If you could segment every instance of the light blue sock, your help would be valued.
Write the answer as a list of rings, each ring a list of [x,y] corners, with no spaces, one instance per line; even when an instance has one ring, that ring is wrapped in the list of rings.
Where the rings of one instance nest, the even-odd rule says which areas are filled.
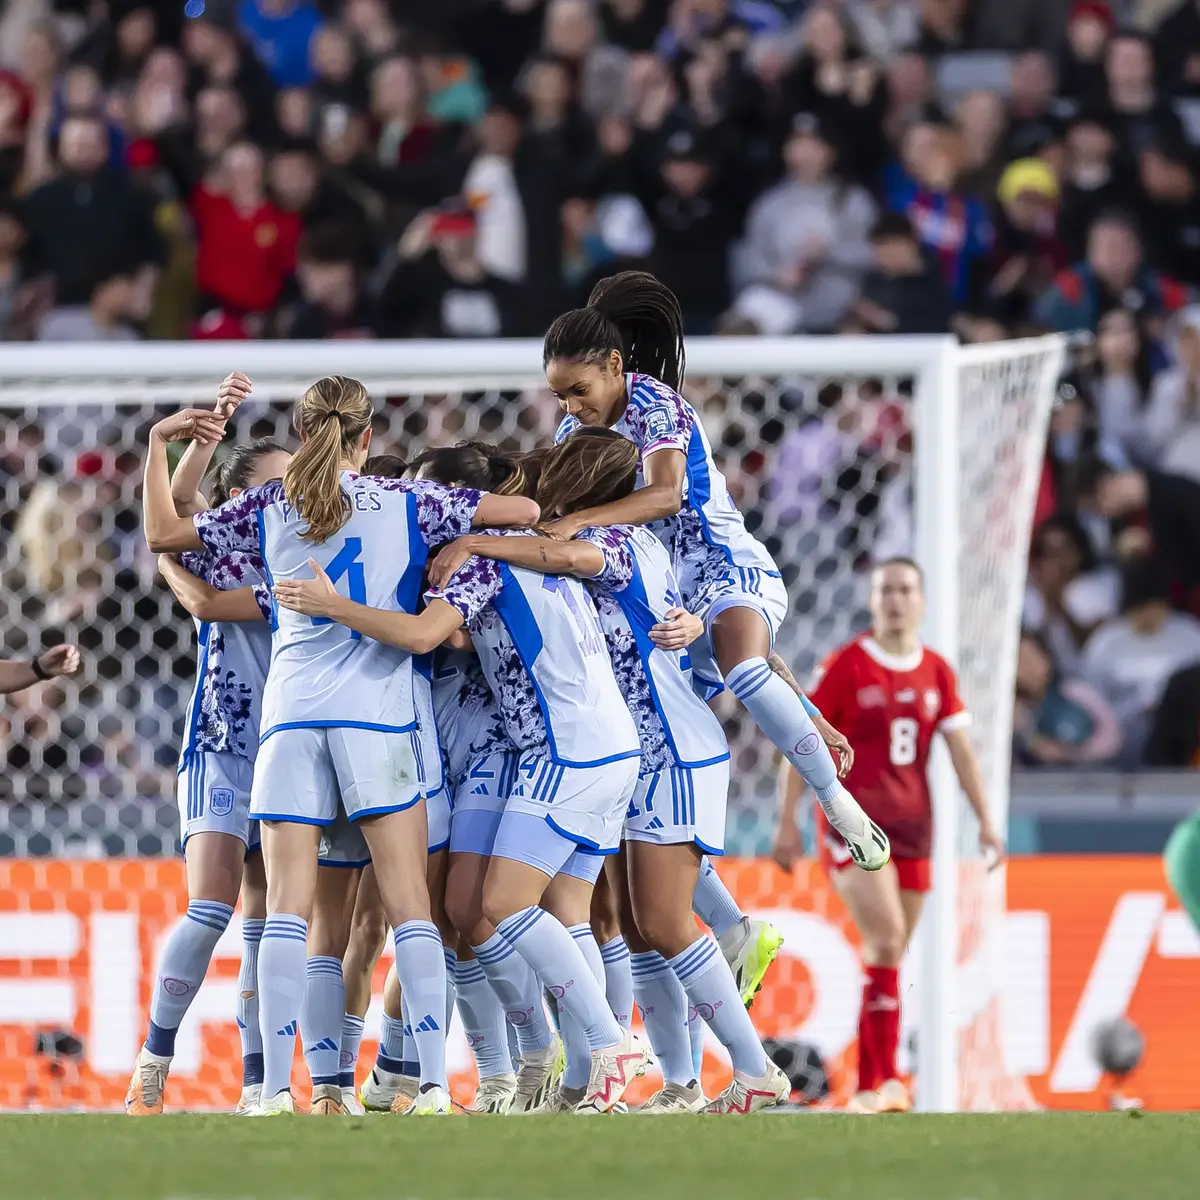
[[[258,982],[260,1022],[264,1052],[263,1100],[269,1099],[289,1089],[299,1020],[306,984],[306,961],[307,921],[294,914],[272,914],[266,920],[259,951]]]
[[[694,1073],[688,1030],[688,1002],[686,994],[667,961],[655,951],[631,955],[632,985],[636,1002],[665,1082],[685,1085],[698,1076]]]
[[[837,771],[832,757],[798,695],[770,668],[765,659],[756,657],[742,661],[726,674],[726,684],[747,709],[759,728],[796,769],[821,800],[830,796],[830,789],[837,786]]]
[[[421,1085],[446,1087],[445,1045],[446,975],[441,936],[433,922],[408,920],[395,929],[396,968],[402,994],[408,1005],[420,1066]]]
[[[356,1066],[365,1023],[363,1018],[347,1013],[343,1017],[340,1045],[339,1070],[339,1087],[352,1089],[356,1088]]]
[[[693,911],[717,938],[744,920],[744,915],[721,879],[707,854],[702,860],[693,898]]]
[[[510,1056],[504,1010],[481,965],[476,960],[460,960],[456,967],[456,1004],[468,1042],[475,1058],[479,1079],[512,1073],[512,1060]]]
[[[341,1035],[344,1017],[345,993],[341,960],[331,956],[312,956],[307,959],[305,991],[301,1011],[301,1035],[305,1058],[314,1086],[338,1084],[340,1067]]]
[[[402,993],[401,1001],[402,1019],[402,1030],[401,1073],[407,1076],[414,1077],[419,1076],[420,1070],[418,1053],[409,1009],[406,996]]]
[[[622,1028],[629,1029],[632,1021],[633,999],[633,987],[631,974],[630,953],[623,937],[619,935],[598,949],[603,963],[606,998],[613,1013]]]
[[[563,1038],[565,1051],[565,1066],[561,1084],[566,1088],[577,1089],[586,1087],[590,1076],[591,1064],[591,1050],[585,1031],[576,1019],[560,1005],[559,1012],[560,1030]],[[566,928],[581,950],[589,968],[600,984],[605,984],[605,965],[590,925],[585,923]]]
[[[607,1049],[622,1042],[623,1033],[608,1007],[601,984],[589,967],[579,946],[558,919],[536,906],[530,906],[508,917],[497,926],[497,932],[517,950],[533,969],[539,980],[559,1000],[561,1008],[578,1021],[585,1031],[591,1049]]]
[[[149,1053],[164,1057],[173,1056],[177,1030],[206,975],[216,945],[232,918],[232,906],[212,901],[196,900],[189,902],[185,913],[175,925],[162,950],[151,1004],[150,1025],[146,1046]]]
[[[514,1035],[520,1054],[538,1053],[551,1046],[552,1034],[542,997],[542,987],[532,968],[500,934],[496,933],[483,944],[473,947],[477,961],[481,966],[504,1011],[507,1025]]]
[[[376,1065],[379,1069],[392,1074],[403,1074],[403,1058],[404,1046],[403,1029],[404,1025],[403,1018],[394,1018],[384,1013],[382,1017],[380,1042]]]
[[[263,1068],[262,1039],[259,1024],[259,1011],[257,985],[257,968],[259,948],[265,923],[264,919],[243,919],[242,926],[243,947],[238,982],[237,1023],[241,1042],[243,1061],[243,1088],[262,1083]]]
[[[742,1002],[731,971],[716,943],[705,935],[670,961],[670,966],[686,992],[690,1005],[696,1009],[729,1053],[735,1070],[757,1079],[767,1074],[766,1055],[749,1016]]]

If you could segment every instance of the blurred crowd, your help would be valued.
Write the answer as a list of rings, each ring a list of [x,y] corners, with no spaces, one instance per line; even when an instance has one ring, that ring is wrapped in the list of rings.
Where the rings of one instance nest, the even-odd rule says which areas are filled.
[[[1041,485],[1018,673],[1015,754],[1023,765],[1187,765],[1200,757],[1200,463],[1200,0],[341,0],[9,0],[0,7],[0,341],[538,336],[558,310],[583,303],[596,279],[630,265],[651,268],[679,294],[690,334],[943,333],[978,342],[1051,329],[1072,334],[1072,369],[1061,385]],[[85,621],[99,664],[91,711],[137,712],[137,734],[115,750],[99,716],[61,751],[84,779],[90,755],[121,777],[112,794],[160,793],[188,668],[186,626],[163,620],[161,593],[136,553],[136,458],[121,450],[129,425],[96,447],[67,437],[51,456],[37,426],[9,419],[0,451],[1,523],[24,590],[20,622],[72,631],[89,603],[119,608],[119,622]],[[793,396],[727,388],[708,397],[703,415],[751,523],[821,584],[799,592],[797,644],[828,646],[820,611],[861,612],[861,596],[844,569],[908,538],[908,441],[902,392],[828,385]],[[515,418],[478,407],[469,430],[528,440],[551,418],[531,399]],[[457,434],[455,417],[400,400],[390,430],[401,439]],[[11,768],[28,736],[0,731]]]

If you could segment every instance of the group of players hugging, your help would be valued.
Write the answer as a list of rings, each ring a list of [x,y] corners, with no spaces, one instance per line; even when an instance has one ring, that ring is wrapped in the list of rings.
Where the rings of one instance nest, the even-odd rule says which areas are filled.
[[[199,662],[178,769],[178,796],[190,902],[162,948],[146,1037],[125,1100],[129,1114],[161,1113],[177,1031],[240,899],[243,943],[238,1008],[244,1075],[239,1114],[288,1114],[297,1033],[312,1080],[312,1114],[450,1114],[445,1035],[456,1007],[479,1071],[473,1113],[623,1112],[626,1087],[655,1063],[664,1084],[639,1111],[746,1114],[786,1101],[790,1082],[765,1053],[746,1009],[783,941],[775,927],[743,915],[710,862],[722,854],[731,753],[707,701],[727,687],[782,756],[787,823],[805,786],[817,798],[822,858],[862,935],[865,970],[857,1111],[907,1110],[912,1100],[898,1073],[899,963],[929,884],[930,805],[924,770],[933,733],[941,730],[991,849],[1003,849],[991,828],[952,668],[920,644],[921,572],[907,559],[878,564],[872,575],[872,630],[831,656],[810,701],[772,650],[789,602],[779,570],[736,511],[695,411],[683,397],[683,328],[677,299],[651,275],[630,271],[600,282],[585,308],[560,315],[544,337],[545,380],[566,414],[550,448],[513,455],[476,442],[426,450],[408,462],[371,454],[373,407],[362,383],[336,375],[316,381],[295,406],[296,451],[267,440],[233,446],[214,470],[207,500],[199,488],[251,380],[235,372],[221,384],[213,410],[188,409],[158,422],[150,436],[144,479],[144,533],[170,587],[198,625]],[[378,1057],[359,1094],[354,1081],[373,975],[390,930],[394,946]],[[705,1025],[730,1056],[733,1080],[714,1100],[704,1097],[698,1064]],[[167,447],[188,443],[172,476]],[[630,1029],[636,1004],[646,1037]]]

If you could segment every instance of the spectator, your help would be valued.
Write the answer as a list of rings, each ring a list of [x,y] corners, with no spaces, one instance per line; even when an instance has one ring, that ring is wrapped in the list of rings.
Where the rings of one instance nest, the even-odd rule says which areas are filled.
[[[861,296],[853,308],[846,329],[852,332],[910,334],[937,334],[949,331],[951,308],[946,286],[936,268],[922,251],[911,223],[905,214],[889,213],[879,219],[870,235],[875,265],[866,275]]]
[[[1138,159],[1138,171],[1141,189],[1138,211],[1141,227],[1145,232],[1147,260],[1156,270],[1168,272],[1175,278],[1192,287],[1200,286],[1200,196],[1188,146],[1164,133],[1143,146]]]
[[[1180,312],[1176,323],[1175,365],[1159,373],[1154,380],[1144,418],[1145,435],[1155,462],[1164,473],[1181,475],[1200,484],[1200,306],[1192,305]]]
[[[521,109],[516,103],[493,101],[479,127],[479,150],[468,169],[461,189],[479,213],[476,245],[472,247],[486,271],[517,284],[525,278],[528,266],[527,250],[528,234],[525,206],[516,173],[516,153],[521,140]]]
[[[361,259],[361,240],[355,227],[328,224],[305,234],[298,247],[296,277],[302,299],[285,323],[284,336],[293,339],[323,340],[331,338],[356,339],[374,337],[378,326],[378,315],[365,293]]]
[[[701,40],[711,37],[725,37],[742,44],[750,37],[783,32],[784,21],[777,7],[765,0],[671,0],[669,16],[654,48],[668,60],[693,50]]]
[[[1010,157],[1018,158],[1035,155],[1058,136],[1059,124],[1053,110],[1055,83],[1053,67],[1047,55],[1040,51],[1032,50],[1016,56],[1013,62],[1010,81],[1008,152]]]
[[[367,88],[360,66],[354,41],[347,27],[326,23],[318,29],[311,40],[310,48],[314,77],[311,89],[318,111],[333,105],[342,105],[357,111],[364,109],[367,102]]]
[[[1098,691],[1082,679],[1062,678],[1043,639],[1036,634],[1025,631],[1020,638],[1016,672],[1016,707],[1014,719],[1014,736],[1017,759],[1026,765],[1043,766],[1069,766],[1092,765],[1113,759],[1122,747],[1122,731],[1114,711]]]
[[[1155,768],[1200,768],[1200,664],[1183,668],[1170,676],[1155,714],[1143,756],[1144,765]]]
[[[920,33],[917,45],[918,50],[927,57],[936,58],[944,54],[968,48],[967,9],[966,0],[920,0]]]
[[[1185,293],[1174,281],[1149,270],[1144,264],[1141,240],[1130,219],[1118,211],[1100,214],[1088,232],[1086,260],[1061,274],[1034,306],[1034,320],[1049,329],[1062,331],[1096,328],[1100,317],[1112,308],[1132,305],[1141,317],[1158,317],[1176,310],[1185,300]]]
[[[31,275],[47,272],[54,280],[57,304],[67,306],[90,302],[90,272],[99,252],[113,255],[121,266],[143,274],[143,286],[150,287],[153,269],[163,262],[163,246],[154,224],[151,199],[131,182],[127,173],[108,167],[107,130],[96,116],[74,114],[62,124],[58,147],[59,177],[33,190],[26,208],[29,232],[28,258]]]
[[[305,231],[327,224],[339,223],[359,228],[363,248],[356,257],[362,259],[370,251],[370,233],[368,217],[363,205],[343,187],[331,180],[313,143],[301,140],[283,143],[271,157],[268,167],[268,181],[271,197],[281,210],[297,217]]]
[[[1033,535],[1022,620],[1025,627],[1042,638],[1058,671],[1072,676],[1077,673],[1083,646],[1100,622],[1116,613],[1118,598],[1112,577],[1096,570],[1096,558],[1090,541],[1080,522],[1072,516],[1058,515],[1038,525]]]
[[[1142,35],[1123,33],[1109,42],[1105,64],[1108,118],[1117,135],[1120,159],[1125,169],[1134,170],[1141,151],[1156,137],[1164,133],[1181,138],[1182,131],[1178,117],[1156,88],[1154,56],[1150,44]]]
[[[663,27],[667,6],[667,0],[605,0],[599,9],[606,41],[634,53],[651,52]]]
[[[1154,712],[1160,703],[1169,677],[1181,668],[1200,662],[1200,620],[1172,610],[1165,571],[1153,558],[1132,560],[1123,571],[1121,615],[1098,629],[1088,643],[1081,667],[1083,677],[1102,694],[1115,712],[1125,734],[1124,762],[1129,766],[1139,764]]]
[[[434,149],[438,136],[438,126],[427,116],[418,68],[414,60],[404,55],[392,55],[380,62],[372,73],[370,110],[376,123],[375,154],[380,164],[387,167],[420,162]]]
[[[1065,142],[1066,158],[1062,200],[1059,219],[1059,229],[1071,261],[1081,261],[1085,256],[1089,230],[1102,213],[1132,207],[1132,194],[1115,169],[1116,139],[1112,128],[1093,110],[1084,109],[1068,123]]]
[[[313,81],[314,67],[310,54],[310,44],[323,22],[316,6],[304,0],[243,0],[238,11],[239,24],[261,61],[269,70],[276,84],[282,88],[307,86]]]
[[[56,307],[48,314],[38,329],[38,340],[50,342],[136,341],[137,334],[129,322],[146,314],[140,310],[136,277],[128,266],[103,264],[96,267],[90,286],[90,297],[88,305]]]
[[[1098,370],[1093,386],[1096,420],[1101,441],[1106,449],[1116,448],[1125,461],[1146,461],[1148,449],[1143,413],[1150,376],[1149,352],[1134,314],[1126,308],[1114,308],[1105,313],[1098,324],[1097,341]]]
[[[997,190],[998,208],[993,253],[994,273],[987,287],[988,305],[991,313],[1010,326],[1021,327],[1028,321],[1032,305],[1067,262],[1066,250],[1058,236],[1057,217],[1060,194],[1058,180],[1047,163],[1038,158],[1026,158],[1010,163],[1001,177]]]
[[[23,211],[18,202],[0,197],[0,341],[25,340],[36,322],[38,302],[44,289],[39,289],[35,283],[27,279],[21,253],[27,239],[26,223]]]
[[[566,60],[539,55],[529,63],[523,73],[524,94],[529,113],[527,137],[538,143],[538,153],[548,162],[557,162],[563,179],[570,183],[583,177],[592,156],[594,140],[590,127],[574,104],[572,71]]]
[[[995,194],[1004,165],[1002,146],[1007,127],[1007,116],[1001,97],[994,91],[972,91],[963,96],[955,111],[955,125],[963,151],[961,185],[967,194],[986,199]]]
[[[888,100],[875,65],[861,53],[855,30],[841,8],[821,0],[807,11],[801,29],[803,49],[794,67],[781,85],[783,111],[789,115],[805,111],[817,115],[841,149],[845,176],[864,183],[876,175],[887,154],[881,135]]]
[[[392,16],[387,0],[348,0],[343,15],[347,25],[353,32],[361,52],[369,64],[376,64],[397,51],[400,41],[400,32]]]
[[[1200,96],[1200,2],[1196,0],[1184,0],[1161,22],[1154,41],[1155,56],[1159,65],[1162,83],[1171,95]]]
[[[182,45],[189,67],[189,94],[196,95],[205,85],[231,88],[236,91],[249,117],[249,128],[257,138],[267,142],[274,132],[273,109],[274,83],[262,64],[240,36],[236,17],[222,0],[210,0],[197,16],[185,21]]]
[[[735,303],[735,312],[753,321],[764,332],[774,334],[832,330],[850,309],[859,290],[863,276],[873,260],[869,234],[877,213],[874,203],[862,188],[843,182],[836,170],[836,150],[817,117],[811,114],[799,114],[783,150],[788,178],[760,196],[748,215],[742,272],[747,284]]]
[[[863,49],[878,63],[886,64],[896,55],[913,47],[918,41],[920,30],[918,6],[915,0],[851,0],[846,9]]]
[[[1107,45],[1115,26],[1111,8],[1102,0],[1080,0],[1070,8],[1066,29],[1066,37],[1060,54],[1059,93],[1078,104],[1095,104],[1102,101],[1106,91],[1105,58]]]
[[[971,305],[982,292],[982,273],[991,249],[992,229],[986,205],[964,194],[958,184],[962,145],[957,135],[945,125],[926,124],[912,128],[905,139],[903,169],[894,169],[887,190],[888,208],[909,216],[925,251],[936,257],[955,306]]]
[[[219,310],[233,317],[266,313],[276,304],[291,273],[301,226],[298,217],[277,207],[266,195],[262,153],[256,146],[242,141],[231,146],[223,155],[218,169],[193,194],[191,205],[197,233],[197,282],[204,308]]]
[[[479,253],[479,225],[476,213],[464,200],[457,200],[436,211],[421,212],[398,243],[399,262],[385,286],[381,302],[385,331],[391,336],[466,338],[497,337],[510,333],[516,306],[514,285],[488,270]]]

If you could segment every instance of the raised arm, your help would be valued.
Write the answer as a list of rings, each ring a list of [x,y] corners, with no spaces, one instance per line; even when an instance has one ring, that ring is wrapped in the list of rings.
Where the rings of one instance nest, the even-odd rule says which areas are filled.
[[[147,451],[143,488],[143,529],[148,546],[155,554],[202,549],[203,545],[190,516],[182,516],[177,512],[172,494],[166,448],[169,441],[187,439],[216,444],[223,434],[225,419],[212,411],[190,409],[179,412],[159,422],[151,429]]]
[[[220,442],[201,442],[193,439],[185,450],[171,479],[171,490],[177,513],[182,516],[190,516],[209,507],[208,502],[200,491],[200,486]],[[233,372],[219,385],[214,412],[226,421],[251,392],[251,380],[241,372]]]
[[[74,645],[60,644],[33,658],[30,662],[10,661],[0,661],[0,695],[21,691],[55,677],[74,674],[80,669],[80,654]]]
[[[463,624],[463,617],[451,604],[439,599],[430,599],[421,614],[414,615],[378,609],[352,601],[339,594],[326,573],[316,561],[310,558],[309,565],[315,576],[310,580],[281,580],[274,586],[274,597],[281,607],[310,616],[328,618],[373,639],[415,654],[427,653],[439,646]]]
[[[644,525],[678,514],[683,502],[683,488],[686,471],[686,457],[682,450],[663,448],[643,460],[645,484],[620,500],[576,513],[544,524],[543,528],[552,537],[564,540],[571,540],[583,529],[593,526],[607,526],[621,524]]]
[[[159,557],[158,564],[163,577],[181,605],[190,615],[202,622],[257,622],[265,619],[254,588],[246,587],[223,591],[190,573],[174,558],[164,555]]]
[[[597,546],[585,541],[565,542],[545,537],[501,537],[485,535],[467,535],[446,546],[430,564],[429,577],[433,587],[442,588],[473,554],[546,574],[572,575],[582,579],[594,578],[602,573],[605,565],[603,553]]]

